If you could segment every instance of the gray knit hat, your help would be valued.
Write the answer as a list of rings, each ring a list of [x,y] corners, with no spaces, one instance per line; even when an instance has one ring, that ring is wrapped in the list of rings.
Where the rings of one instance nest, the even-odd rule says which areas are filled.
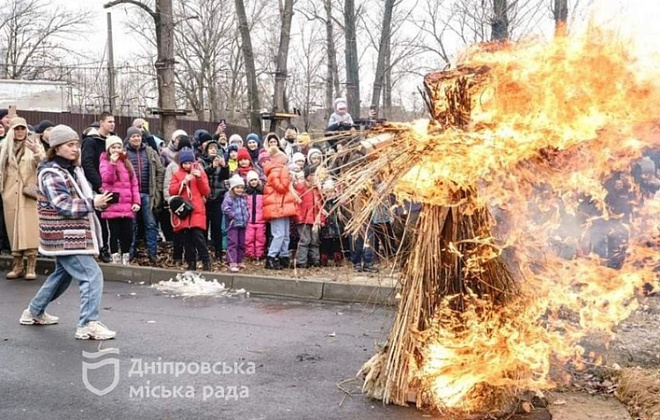
[[[128,128],[125,140],[127,140],[131,138],[134,134],[142,134],[142,131],[135,127],[132,126]]]
[[[77,132],[70,127],[65,125],[57,125],[52,129],[49,141],[49,147],[53,148],[66,143],[73,140],[79,140],[79,136]]]

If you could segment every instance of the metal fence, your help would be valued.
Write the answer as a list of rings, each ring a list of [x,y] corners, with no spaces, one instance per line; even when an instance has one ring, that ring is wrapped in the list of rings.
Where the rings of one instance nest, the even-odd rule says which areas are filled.
[[[18,110],[16,113],[27,120],[28,124],[35,126],[40,122],[44,120],[49,120],[56,124],[64,124],[69,126],[80,133],[92,123],[98,120],[98,114],[92,114],[65,113]],[[185,130],[191,137],[197,129],[203,129],[209,131],[212,135],[216,131],[217,123],[205,121],[185,120],[177,120],[177,128]],[[139,117],[121,116],[114,116],[115,122],[115,133],[121,137],[125,137],[127,129],[131,126],[134,119]],[[246,127],[228,124],[226,131],[228,136],[236,133],[245,138],[250,130]],[[157,136],[162,137],[158,132],[159,120],[156,118],[143,118],[149,122],[149,130]]]

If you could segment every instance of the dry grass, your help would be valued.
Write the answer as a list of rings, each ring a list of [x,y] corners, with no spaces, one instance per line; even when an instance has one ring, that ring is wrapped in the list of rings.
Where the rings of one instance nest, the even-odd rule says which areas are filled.
[[[627,405],[631,413],[637,418],[641,420],[660,420],[660,369],[656,369],[626,368],[621,371],[618,377],[618,388],[615,394],[620,401]]]

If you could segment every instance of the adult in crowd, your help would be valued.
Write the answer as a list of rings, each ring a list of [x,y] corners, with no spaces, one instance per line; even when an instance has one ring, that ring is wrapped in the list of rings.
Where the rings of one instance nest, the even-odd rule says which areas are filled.
[[[52,121],[47,120],[43,120],[35,127],[34,138],[40,140],[41,144],[45,151],[46,151],[50,148],[49,143],[50,132],[55,125]]]
[[[38,163],[45,157],[45,153],[39,142],[29,137],[25,119],[15,116],[11,121],[9,130],[0,150],[0,189],[3,200],[3,214],[13,258],[12,269],[6,276],[9,280],[25,276],[26,280],[36,280],[36,262],[38,250],[39,223],[37,210],[36,176]],[[27,272],[23,267],[23,257],[27,257]]]
[[[0,109],[0,124],[3,125],[5,133],[9,130],[10,126],[9,128],[10,122],[9,124],[10,119],[10,115],[9,114],[8,109]]]
[[[19,321],[23,325],[50,325],[58,323],[58,317],[45,313],[47,306],[65,292],[74,278],[78,282],[80,290],[80,314],[75,334],[75,339],[84,339],[105,340],[114,338],[117,334],[98,321],[103,287],[103,274],[93,256],[99,253],[100,225],[94,211],[104,209],[112,197],[110,193],[94,194],[85,177],[84,170],[78,166],[79,156],[79,139],[77,133],[68,126],[58,125],[52,130],[46,161],[40,165],[38,170],[39,210],[39,223],[42,227],[35,236],[39,239],[39,249],[42,254],[55,257],[55,270],[47,279],[22,314]],[[79,233],[71,234],[74,230]]]
[[[219,144],[215,141],[211,141],[206,144],[205,152],[202,158],[202,162],[209,181],[210,189],[210,193],[205,204],[206,208],[207,225],[215,251],[215,257],[216,261],[221,261],[222,257],[222,251],[223,237],[222,230],[223,218],[222,205],[227,189],[227,183],[229,179],[230,172],[223,155],[219,154]]]
[[[106,141],[107,137],[113,133],[115,128],[115,123],[114,116],[110,113],[106,112],[102,112],[99,117],[99,128],[92,127],[87,133],[82,142],[81,161],[85,176],[96,193],[102,193],[102,178],[99,170],[101,154],[105,152]],[[100,212],[96,215],[101,221],[102,237],[102,247],[100,253],[100,257],[103,262],[108,263],[112,260],[107,246],[109,239],[109,229],[105,220],[101,220]]]
[[[148,130],[148,123],[143,118],[138,118],[133,121],[132,126],[133,127],[139,130],[142,136],[142,143],[150,147],[157,152],[159,151],[158,145],[154,137]]]
[[[170,142],[167,147],[163,147],[160,153],[161,161],[163,167],[167,168],[169,164],[173,161],[175,156],[179,149],[179,142],[182,137],[187,137],[187,133],[183,130],[179,129],[174,131]]]
[[[143,134],[140,130],[131,126],[127,131],[126,141],[128,158],[133,166],[138,183],[141,204],[137,220],[142,222],[144,229],[149,261],[153,264],[157,262],[157,252],[158,226],[156,222],[155,214],[161,206],[163,194],[164,169],[158,155],[155,150],[145,144]],[[135,256],[135,247],[137,239],[138,223],[133,226],[134,234],[130,253]]]

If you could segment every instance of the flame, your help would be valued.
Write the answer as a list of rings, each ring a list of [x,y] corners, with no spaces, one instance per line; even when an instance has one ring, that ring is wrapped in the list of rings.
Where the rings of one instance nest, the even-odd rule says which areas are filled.
[[[607,203],[608,192],[604,184],[614,171],[624,171],[616,193],[633,201],[640,197],[633,182],[625,178],[633,161],[641,157],[644,147],[659,146],[660,74],[640,70],[629,44],[619,41],[612,32],[591,29],[581,37],[562,37],[546,45],[526,43],[472,51],[462,66],[489,68],[482,89],[474,95],[470,125],[464,129],[439,127],[423,120],[410,127],[411,150],[424,150],[423,157],[394,188],[398,196],[441,206],[457,206],[455,191],[464,188],[479,192],[469,206],[486,206],[496,212],[495,238],[476,238],[481,242],[473,255],[462,255],[465,269],[477,276],[485,263],[513,249],[522,291],[521,297],[501,308],[472,295],[465,311],[452,311],[449,296],[428,330],[419,333],[421,360],[415,376],[428,392],[433,406],[470,412],[484,409],[486,394],[483,387],[540,390],[551,388],[569,378],[561,368],[567,364],[602,363],[601,355],[585,352],[580,340],[592,333],[611,340],[617,324],[626,318],[639,306],[636,296],[644,283],[654,283],[654,255],[658,251],[648,246],[655,232],[660,205],[647,198],[627,222]],[[599,233],[621,242],[619,259],[599,257],[593,239]],[[460,253],[453,243],[446,252]],[[584,208],[592,208],[597,214],[586,214]]]

